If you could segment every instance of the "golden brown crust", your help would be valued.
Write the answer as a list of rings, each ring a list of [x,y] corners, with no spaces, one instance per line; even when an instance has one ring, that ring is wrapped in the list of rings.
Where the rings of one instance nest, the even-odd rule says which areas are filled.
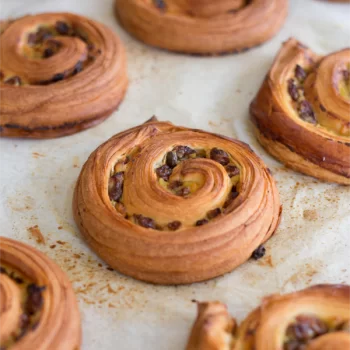
[[[278,193],[274,181],[266,167],[247,145],[235,140],[202,131],[175,126],[166,122],[149,121],[149,122],[116,135],[93,152],[84,166],[76,185],[73,203],[75,220],[82,234],[91,247],[111,266],[124,274],[153,283],[166,284],[180,284],[206,280],[230,271],[248,259],[254,250],[271,236],[278,226],[281,211]],[[206,213],[218,207],[222,206],[231,190],[230,179],[222,165],[208,158],[189,159],[177,165],[174,169],[170,179],[179,176],[187,176],[202,181],[199,189],[188,197],[177,196],[161,186],[156,174],[155,169],[169,151],[179,145],[210,149],[214,147],[221,148],[230,154],[241,169],[241,177],[239,195],[220,215],[205,225],[195,226],[196,221],[206,217]],[[124,174],[123,204],[126,208],[127,218],[116,210],[109,197],[108,192],[109,177],[119,159],[126,156],[137,147],[139,153],[130,160]],[[144,228],[129,219],[138,214],[152,219],[162,228],[156,229]],[[182,226],[176,231],[166,230],[166,224],[174,221],[180,221]]]
[[[127,87],[126,60],[123,45],[117,36],[104,25],[84,17],[68,13],[46,13],[37,15],[23,17],[9,23],[1,35],[0,64],[1,77],[0,92],[0,135],[12,137],[49,138],[72,134],[98,124],[111,114],[123,99]],[[13,77],[21,78],[21,86],[11,85],[5,81]],[[51,35],[41,36],[41,41],[38,33],[43,28],[51,31]],[[59,22],[69,26],[69,32],[64,25],[60,32],[54,31]]]
[[[72,287],[67,277],[59,267],[43,254],[30,246],[8,238],[0,237],[0,259],[2,270],[0,277],[0,285],[1,307],[0,318],[2,326],[0,330],[0,345],[6,348],[6,344],[11,343],[11,349],[16,350],[32,349],[45,350],[54,349],[75,350],[80,348],[81,338],[81,331],[79,309]],[[39,317],[33,325],[29,324],[27,317],[32,314],[24,308],[20,288],[24,285],[23,281],[14,280],[9,270],[13,270],[20,274],[31,283],[43,289],[42,296],[43,300]],[[21,336],[11,341],[10,336],[17,333],[20,326]],[[36,297],[36,308],[40,304]]]
[[[225,320],[231,320],[230,316],[227,312],[225,305],[215,302],[202,303],[206,306],[198,308],[198,315],[192,330],[189,343],[199,345],[188,347],[192,350],[204,350],[208,349],[223,350],[268,350],[283,349],[288,327],[299,315],[307,315],[331,322],[349,322],[350,292],[350,287],[345,285],[318,285],[300,291],[284,295],[273,295],[264,299],[260,307],[251,312],[239,327],[237,331],[231,330],[230,348],[222,344],[222,334],[227,334],[228,321],[224,322],[218,315],[225,315]],[[334,329],[329,332],[310,339],[306,348],[307,350],[330,349],[346,349],[350,343],[350,334],[345,331]],[[214,337],[208,338],[209,332],[214,329],[217,335],[216,342]],[[217,317],[212,317],[216,309],[221,311],[216,311]],[[211,313],[206,310],[211,310]]]
[[[162,0],[136,0],[124,1],[116,0],[116,9],[118,18],[125,29],[142,41],[150,45],[178,52],[198,54],[214,54],[234,52],[239,52],[258,45],[273,37],[283,24],[287,14],[288,0],[252,0],[248,4],[241,0],[176,0],[172,1]]]
[[[339,82],[341,73],[350,61],[350,50],[343,50],[324,57],[320,57],[294,39],[289,39],[282,47],[250,108],[250,112],[257,131],[258,138],[262,145],[275,157],[290,167],[296,170],[323,180],[343,184],[350,184],[350,144],[349,115],[350,101],[339,93],[337,86]],[[313,123],[303,120],[293,106],[293,100],[288,90],[290,79],[294,79],[294,73],[297,65],[306,67],[308,74],[303,87],[303,94],[312,108],[317,121]]]

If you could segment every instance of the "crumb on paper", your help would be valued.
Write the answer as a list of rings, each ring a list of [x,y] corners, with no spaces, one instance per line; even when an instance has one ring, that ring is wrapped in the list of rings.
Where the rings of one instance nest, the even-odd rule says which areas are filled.
[[[318,214],[316,210],[304,210],[303,212],[303,216],[305,220],[310,221],[317,221],[318,217]]]
[[[216,127],[219,125],[213,122],[214,121],[210,121],[209,120],[208,125]]]
[[[54,244],[49,246],[51,247],[49,248],[53,249],[57,246]]]
[[[74,168],[78,168],[80,167],[79,162],[79,158],[78,156],[74,156],[73,159],[73,166]]]
[[[67,243],[60,240],[58,240],[55,242],[61,245],[65,245]]]
[[[266,257],[265,257],[262,259],[258,260],[258,264],[262,266],[265,266],[274,267],[272,260],[272,256],[270,255]]]
[[[57,226],[58,230],[62,230],[63,228],[63,226],[58,226],[58,228]]]
[[[78,259],[82,258],[81,257],[81,255],[79,254],[75,254],[77,253],[73,254],[74,257]]]
[[[38,226],[39,225],[35,225],[35,226],[27,228],[28,231],[36,241],[37,243],[41,244],[45,244],[45,239],[43,235]]]
[[[44,157],[47,155],[43,154],[36,152],[32,152],[33,159],[34,158]]]

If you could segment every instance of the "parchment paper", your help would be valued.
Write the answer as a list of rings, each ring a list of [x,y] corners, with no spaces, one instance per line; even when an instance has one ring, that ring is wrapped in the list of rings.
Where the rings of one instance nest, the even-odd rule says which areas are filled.
[[[191,300],[220,300],[228,304],[231,313],[241,320],[266,294],[293,291],[317,283],[349,283],[349,231],[350,217],[349,188],[319,182],[309,177],[296,174],[271,158],[259,145],[252,134],[252,128],[248,118],[248,107],[283,41],[293,36],[323,55],[350,45],[350,5],[335,4],[314,0],[291,0],[289,15],[282,31],[265,45],[242,54],[210,58],[203,58],[174,54],[147,47],[133,39],[118,26],[113,13],[113,0],[1,0],[1,18],[14,17],[30,13],[53,11],[69,11],[92,17],[110,26],[121,36],[127,48],[130,85],[126,98],[117,112],[105,122],[94,128],[72,136],[53,140],[35,141],[16,139],[1,139],[1,235],[18,239],[35,246],[55,260],[70,277],[79,300],[83,325],[83,350],[146,349],[183,349],[192,323],[196,314],[196,306]],[[283,219],[276,235],[266,244],[267,255],[259,261],[248,261],[231,273],[208,282],[178,287],[166,287],[149,285],[108,270],[106,265],[84,244],[73,221],[71,207],[73,187],[83,164],[91,152],[100,144],[116,133],[143,122],[154,114],[163,120],[186,126],[200,128],[240,139],[250,144],[272,170],[277,181],[284,208]],[[39,244],[27,229],[36,225],[45,238],[45,244]]]

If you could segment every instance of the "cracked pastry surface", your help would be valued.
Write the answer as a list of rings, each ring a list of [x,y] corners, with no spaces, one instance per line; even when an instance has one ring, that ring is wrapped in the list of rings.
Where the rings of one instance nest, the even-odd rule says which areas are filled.
[[[14,20],[2,21],[0,28],[0,136],[40,138],[48,138],[68,135],[85,129],[100,123],[112,113],[123,99],[127,87],[126,60],[123,45],[117,36],[109,28],[102,24],[84,17],[68,13],[45,13],[36,15],[29,15]]]
[[[55,349],[76,350],[80,348],[81,336],[80,316],[76,299],[69,280],[60,268],[42,253],[26,244],[8,238],[0,237],[0,320],[1,324],[0,333],[0,349],[5,350],[21,350],[30,349],[47,350]]]
[[[299,42],[294,39],[289,39],[282,47],[250,108],[252,119],[255,125],[257,137],[260,142],[268,152],[291,168],[306,174],[327,181],[350,185],[350,49],[345,49],[322,57],[317,55]]]
[[[266,167],[247,145],[232,139],[198,130],[175,126],[171,123],[152,120],[141,125],[117,134],[93,152],[85,164],[76,185],[73,203],[75,220],[83,236],[96,253],[112,267],[125,274],[149,282],[163,284],[182,284],[209,279],[227,272],[246,261],[258,247],[257,259],[262,256],[259,248],[275,231],[279,222],[281,211],[278,193],[273,179]]]
[[[197,54],[214,54],[236,52],[241,52],[265,42],[276,34],[283,24],[287,14],[288,0],[170,0],[116,0],[116,11],[120,22],[125,29],[140,40],[150,45],[177,52]]]
[[[284,295],[274,295],[264,298],[260,306],[249,314],[245,320],[238,327],[235,321],[230,315],[225,305],[219,302],[208,302],[198,303],[198,315],[192,329],[186,350],[275,350],[279,349],[288,350],[323,350],[327,349],[338,350],[350,348],[350,287],[346,285],[317,285],[300,291]]]

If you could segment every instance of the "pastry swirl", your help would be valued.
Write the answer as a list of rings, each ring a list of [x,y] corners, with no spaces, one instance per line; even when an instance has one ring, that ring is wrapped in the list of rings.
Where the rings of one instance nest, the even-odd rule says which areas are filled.
[[[264,299],[260,307],[255,310],[237,327],[235,321],[229,314],[225,305],[219,302],[198,303],[198,315],[191,332],[186,350],[274,350],[278,349],[289,350],[319,350],[330,349],[335,350],[348,349],[350,345],[350,317],[349,313],[350,301],[350,287],[346,285],[317,285],[307,289],[284,295],[272,295]]]
[[[345,49],[323,57],[317,55],[309,49],[294,39],[289,39],[279,52],[256,97],[250,106],[250,110],[258,139],[268,152],[291,168],[322,180],[350,185],[350,49]]]
[[[0,348],[8,350],[23,350],[27,349],[50,350],[54,349],[75,350],[80,349],[81,335],[80,317],[76,299],[70,283],[66,276],[59,267],[43,254],[30,246],[8,238],[0,237],[0,261],[1,265],[0,284]]]
[[[90,155],[82,170],[76,185],[73,203],[75,220],[84,238],[97,254],[116,270],[138,279],[158,284],[180,284],[206,280],[230,271],[248,259],[256,249],[272,235],[278,226],[281,209],[277,190],[274,181],[267,168],[248,146],[238,141],[202,131],[175,126],[171,123],[152,120],[144,124],[115,135]]]
[[[250,1],[242,0],[134,0],[126,1],[116,0],[116,9],[118,18],[126,30],[140,40],[150,45],[178,52],[198,54],[214,54],[245,51],[266,41],[275,35],[282,25],[286,17],[288,4],[287,0],[254,0]]]
[[[68,135],[93,126],[102,121],[115,110],[123,98],[127,87],[126,60],[123,45],[117,36],[104,25],[84,17],[68,13],[46,13],[32,16],[27,16],[11,21],[2,22],[0,38],[0,136],[9,136],[39,138],[48,138]]]

